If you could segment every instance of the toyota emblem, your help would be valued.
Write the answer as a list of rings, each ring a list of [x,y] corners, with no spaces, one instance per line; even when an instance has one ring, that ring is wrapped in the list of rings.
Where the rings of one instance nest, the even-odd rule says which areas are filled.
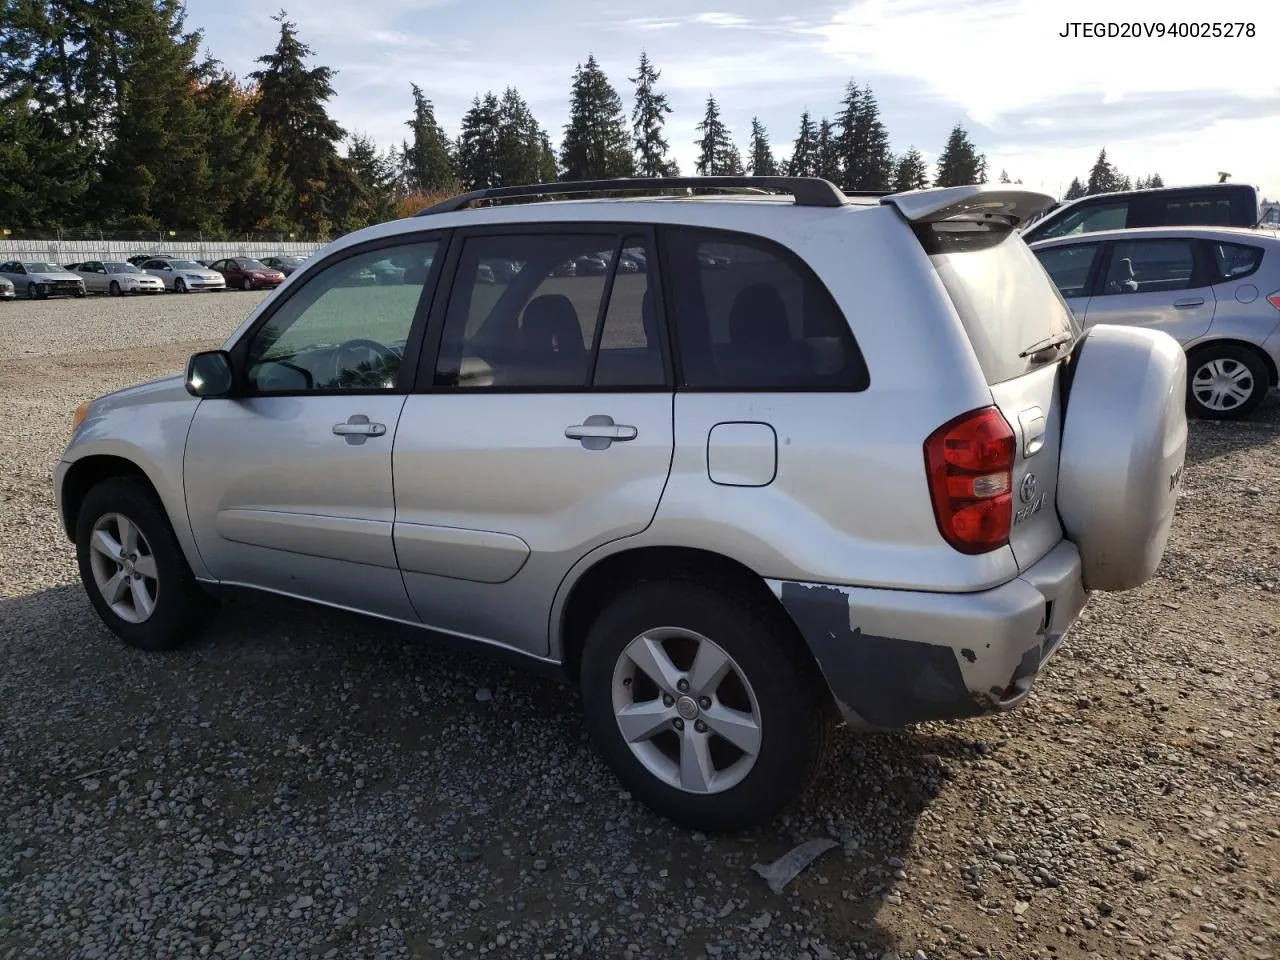
[[[1020,485],[1019,495],[1021,500],[1024,504],[1030,503],[1034,499],[1037,489],[1037,481],[1034,473],[1027,473],[1023,478]]]

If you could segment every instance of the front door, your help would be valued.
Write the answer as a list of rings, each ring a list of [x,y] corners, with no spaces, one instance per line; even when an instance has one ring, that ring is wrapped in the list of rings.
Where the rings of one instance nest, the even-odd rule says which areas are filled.
[[[439,305],[431,329],[442,329],[439,358],[425,367],[401,415],[394,456],[396,511],[394,542],[409,596],[423,623],[448,632],[500,642],[539,656],[548,653],[549,610],[558,587],[574,563],[600,545],[641,532],[652,522],[669,473],[673,447],[673,397],[652,302],[648,237],[592,223],[561,231],[471,233],[448,269],[455,277],[447,306]]]
[[[188,509],[197,546],[209,570],[221,581],[257,587],[390,617],[414,619],[397,566],[393,542],[392,445],[412,372],[413,353],[435,278],[430,269],[438,240],[426,237],[343,256],[317,270],[261,319],[232,352],[242,373],[244,396],[202,400],[188,434],[184,470]],[[390,256],[406,265],[401,284],[372,287],[362,281],[371,264]]]
[[[1147,327],[1165,332],[1184,344],[1204,335],[1211,325],[1216,305],[1209,268],[1198,241],[1190,238],[1154,238],[1109,242],[1098,283],[1083,318],[1083,325],[1118,324]]]

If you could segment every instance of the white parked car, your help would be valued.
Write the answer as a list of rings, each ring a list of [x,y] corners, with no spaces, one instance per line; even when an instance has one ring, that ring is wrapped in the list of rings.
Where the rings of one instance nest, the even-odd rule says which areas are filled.
[[[165,284],[160,279],[125,261],[93,261],[69,265],[68,269],[78,275],[83,281],[87,292],[108,294],[114,296],[145,293],[154,294],[165,292]]]
[[[196,291],[226,290],[225,278],[219,273],[192,260],[160,258],[156,258],[144,262],[142,269],[148,274],[161,280],[165,289],[178,293],[184,293]]]

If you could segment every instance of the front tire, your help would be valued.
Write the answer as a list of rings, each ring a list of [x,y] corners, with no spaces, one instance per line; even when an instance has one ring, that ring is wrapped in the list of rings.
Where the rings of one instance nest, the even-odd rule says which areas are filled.
[[[1222,344],[1198,350],[1188,361],[1187,414],[1205,419],[1234,420],[1246,417],[1262,402],[1270,385],[1269,374],[1261,358],[1247,348],[1230,344]]]
[[[242,290],[246,292],[251,292],[253,288],[252,280],[247,277],[242,280]]]
[[[109,295],[113,297],[120,297],[122,293],[119,283],[115,281],[111,281],[109,289]]]
[[[76,527],[77,558],[81,580],[97,613],[108,628],[130,646],[149,651],[169,650],[194,636],[204,621],[212,601],[197,584],[164,511],[149,488],[134,478],[109,478],[90,490],[81,506]]]
[[[608,604],[589,631],[581,663],[581,691],[587,727],[599,750],[626,788],[658,813],[687,828],[710,832],[730,832],[752,828],[771,819],[805,790],[819,769],[833,718],[828,698],[804,645],[783,613],[737,593],[686,581],[642,582]]]
[[[174,293],[184,294],[189,291],[185,282],[182,278],[176,278],[174,284]]]

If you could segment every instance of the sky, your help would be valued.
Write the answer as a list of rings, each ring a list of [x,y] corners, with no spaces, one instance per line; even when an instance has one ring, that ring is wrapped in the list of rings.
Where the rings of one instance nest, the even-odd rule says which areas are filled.
[[[636,63],[642,48],[662,72],[659,86],[673,105],[666,132],[683,173],[693,173],[695,129],[712,94],[745,156],[753,115],[765,125],[779,159],[788,156],[803,110],[833,118],[848,80],[873,89],[895,153],[915,145],[932,164],[957,122],[986,156],[993,181],[1002,169],[1031,187],[1059,196],[1074,175],[1084,179],[1102,146],[1118,169],[1135,177],[1158,172],[1168,185],[1215,182],[1220,171],[1259,187],[1268,198],[1280,197],[1280,3],[1264,0],[1209,4],[1170,0],[1071,0],[846,0],[842,2],[747,0],[321,0],[187,0],[188,26],[204,29],[207,51],[243,77],[275,43],[277,27],[270,18],[282,3],[319,63],[337,70],[329,113],[350,132],[365,132],[385,147],[404,139],[412,106],[411,81],[422,87],[452,137],[474,95],[515,85],[557,145],[567,116],[572,71],[593,52],[630,111]],[[1218,15],[1253,27],[1254,37],[1061,37],[1069,21],[1106,25],[1122,10],[1128,23],[1174,26]]]

